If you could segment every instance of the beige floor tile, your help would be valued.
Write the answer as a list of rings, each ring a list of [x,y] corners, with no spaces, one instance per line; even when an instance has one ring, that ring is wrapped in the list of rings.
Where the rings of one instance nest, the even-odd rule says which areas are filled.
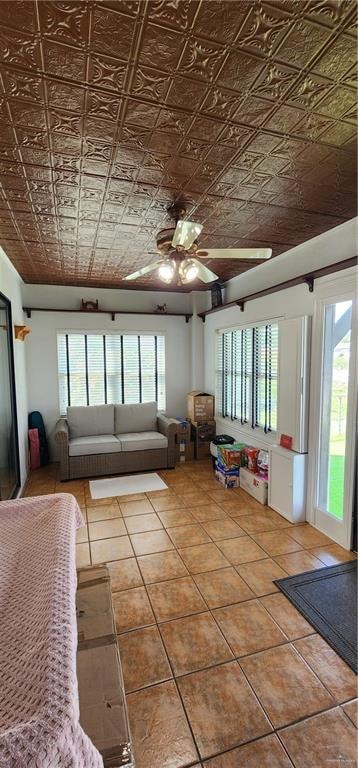
[[[259,560],[267,557],[266,552],[259,547],[250,537],[246,536],[226,540],[218,541],[217,545],[229,561],[233,565]]]
[[[183,768],[192,764],[197,760],[198,756],[178,693],[174,682],[169,681],[128,695],[127,700],[131,733],[135,756],[136,768]]]
[[[294,526],[290,529],[290,536],[294,539],[304,547],[309,548],[327,545],[332,544],[332,540],[327,536],[322,533],[313,527],[307,524],[308,525]]]
[[[135,557],[130,557],[132,558],[111,562],[107,564],[109,570],[111,587],[112,592],[125,590],[143,585],[143,581]]]
[[[175,676],[182,675],[231,660],[233,655],[210,613],[202,613],[160,624],[160,630]]]
[[[87,542],[88,540],[88,531],[87,524],[76,530],[76,542],[77,544]]]
[[[118,644],[124,680],[125,690],[127,694],[132,691],[156,684],[172,678],[172,674],[164,648],[160,634],[156,626],[151,626],[125,633],[118,636]]]
[[[104,539],[126,535],[127,531],[122,518],[114,518],[109,520],[97,521],[89,524],[89,536],[91,542],[99,539]]]
[[[112,496],[99,499],[92,499],[89,491],[85,493],[85,501],[86,507],[95,507],[106,506],[104,507],[113,506],[118,506],[117,498]]]
[[[231,565],[214,543],[208,543],[179,549],[179,553],[190,573],[195,574],[207,571],[216,570]]]
[[[130,536],[131,541],[134,551],[137,556],[174,549],[174,545],[165,530],[157,530],[156,531],[134,534]]]
[[[237,567],[238,572],[257,596],[261,596],[273,593],[278,591],[278,587],[274,584],[274,580],[287,577],[285,571],[273,560],[267,557],[267,559],[251,563],[243,564]]]
[[[176,547],[184,547],[210,542],[210,538],[201,525],[197,524],[193,524],[191,525],[182,525],[180,526],[167,528],[167,532]]]
[[[195,519],[187,509],[183,508],[177,508],[179,509],[165,510],[167,511],[158,512],[158,516],[163,524],[165,528],[179,526],[186,524],[192,524],[197,523]]]
[[[123,502],[119,502],[119,507],[122,513],[125,518],[133,515],[152,514],[153,512],[153,507],[151,503],[147,498],[143,500]]]
[[[154,624],[155,620],[146,591],[144,587],[139,587],[131,589],[113,593],[113,604],[115,617],[116,629],[118,634],[131,630]]]
[[[357,758],[357,735],[354,726],[339,708],[335,708],[280,731],[279,735],[286,749],[296,768],[342,768],[355,768]]]
[[[217,504],[211,503],[204,506],[189,507],[189,510],[198,522],[205,522],[213,520],[228,519],[226,514]]]
[[[91,565],[90,551],[88,543],[77,543],[76,546],[76,567],[81,568],[86,566]]]
[[[314,633],[314,629],[304,618],[301,614],[282,593],[277,593],[261,597],[260,601],[286,635],[289,640],[297,639]]]
[[[87,507],[87,518],[89,523],[98,521],[111,519],[120,517],[122,516],[118,504],[104,504],[106,505],[93,506]]]
[[[282,644],[287,643],[287,638],[282,632],[258,600],[250,600],[214,610],[213,615],[236,657],[240,657]]]
[[[332,544],[314,548],[309,550],[311,554],[321,560],[323,564],[329,566],[346,562],[357,559],[357,554],[347,550],[337,544]]]
[[[232,489],[224,489],[222,490],[212,490],[208,491],[208,495],[212,501],[218,504],[224,503],[235,499]]]
[[[185,577],[169,581],[148,585],[147,590],[158,622],[162,622],[196,613],[202,612],[207,610],[205,603],[191,577]]]
[[[340,703],[351,699],[357,695],[357,678],[355,674],[352,670],[324,640],[318,633],[313,635],[297,640],[294,645],[337,702]]]
[[[301,551],[284,555],[276,556],[275,560],[283,569],[289,575],[293,575],[325,567],[323,563],[317,558],[307,551]]]
[[[189,506],[187,507],[196,506],[202,506],[206,503],[211,503],[213,499],[210,499],[209,495],[205,493],[199,489],[194,491],[182,489],[180,495],[178,492],[178,499],[181,499],[183,506]]]
[[[211,609],[235,603],[254,598],[254,594],[232,566],[224,569],[206,572],[195,575],[194,579],[209,608]]]
[[[180,509],[186,507],[182,500],[179,496],[172,494],[174,495],[169,496],[165,496],[157,498],[152,498],[151,503],[156,511],[157,512],[164,512],[170,510]]]
[[[155,499],[161,498],[167,496],[176,496],[174,489],[170,487],[161,490],[155,491],[151,491],[146,493],[146,497],[151,501]]]
[[[91,555],[93,564],[104,563],[108,561],[120,560],[133,556],[133,550],[128,536],[121,536],[108,539],[93,541],[91,543]]]
[[[334,701],[315,674],[310,669],[291,645],[285,645],[273,648],[242,659],[240,663],[249,681],[275,728],[280,728],[302,718],[307,717],[332,706]]]
[[[132,516],[125,518],[125,524],[129,534],[144,532],[161,529],[163,526],[157,515],[155,513],[151,514],[148,514]]]
[[[357,729],[358,729],[358,700],[357,698],[343,705],[342,708],[343,709],[345,713],[349,718]]]
[[[258,703],[237,663],[233,661],[225,664],[179,678],[177,682],[201,757],[206,758],[235,747],[241,744],[269,733],[272,729],[262,709]]]
[[[248,534],[254,534],[272,531],[284,528],[290,524],[284,518],[279,515],[277,515],[267,508],[265,512],[254,512],[246,516],[241,516],[239,524]]]
[[[230,519],[225,519],[209,521],[202,524],[204,528],[209,535],[214,541],[224,539],[235,538],[246,534],[235,521],[229,518]]]
[[[285,554],[301,550],[303,547],[284,530],[276,530],[274,531],[257,534],[253,534],[252,537],[270,556]]]
[[[145,493],[136,493],[134,494],[129,494],[118,496],[116,497],[117,503],[123,503],[129,501],[133,501],[146,500],[147,496]]]
[[[270,735],[242,746],[236,749],[204,762],[204,768],[292,768],[292,764],[276,735]]]
[[[138,563],[145,583],[153,583],[177,578],[188,575],[188,571],[178,553],[174,550],[151,554],[142,556],[138,558]]]
[[[221,502],[219,506],[229,515],[234,518],[244,516],[248,516],[253,513],[248,504],[244,503],[239,499],[235,496],[236,497],[230,497],[230,500]]]

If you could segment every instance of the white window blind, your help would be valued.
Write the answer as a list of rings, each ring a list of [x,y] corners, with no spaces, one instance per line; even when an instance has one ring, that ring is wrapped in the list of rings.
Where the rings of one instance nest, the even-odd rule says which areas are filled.
[[[216,388],[218,409],[222,416],[254,428],[261,428],[266,432],[275,431],[277,427],[277,390],[278,368],[278,324],[267,324],[258,326],[225,331],[218,336],[216,363]]]
[[[65,415],[68,405],[95,405],[109,403],[135,403],[157,401],[159,410],[165,410],[165,336],[155,335],[61,333],[57,335],[60,414]]]

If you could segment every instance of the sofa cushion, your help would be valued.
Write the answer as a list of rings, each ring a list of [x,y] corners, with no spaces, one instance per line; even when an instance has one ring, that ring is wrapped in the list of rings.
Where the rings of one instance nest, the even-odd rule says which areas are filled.
[[[115,405],[115,434],[122,433],[156,431],[157,425],[157,402],[147,402],[149,403]]]
[[[144,432],[139,432],[121,433],[116,436],[120,442],[123,452],[148,450],[161,449],[166,449],[168,446],[168,439],[163,435],[154,431],[146,431]]]
[[[114,405],[101,405],[97,406],[71,406],[67,408],[67,419],[70,438],[77,438],[96,435],[107,435],[114,434]]]
[[[116,453],[122,450],[120,441],[113,435],[93,435],[85,437],[71,438],[69,441],[69,456],[80,456],[97,454]]]

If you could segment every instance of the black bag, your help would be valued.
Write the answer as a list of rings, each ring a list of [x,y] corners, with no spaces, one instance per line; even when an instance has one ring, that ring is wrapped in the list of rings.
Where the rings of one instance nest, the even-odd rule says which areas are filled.
[[[47,439],[46,435],[45,428],[42,416],[39,411],[34,411],[29,414],[28,419],[28,429],[38,429],[40,448],[40,462],[41,466],[46,466],[49,462],[49,453]]]

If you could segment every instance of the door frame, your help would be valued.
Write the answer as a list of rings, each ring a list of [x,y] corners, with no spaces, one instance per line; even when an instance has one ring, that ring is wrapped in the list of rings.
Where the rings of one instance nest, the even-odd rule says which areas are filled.
[[[347,270],[343,275],[324,278],[315,284],[315,300],[313,320],[310,405],[308,490],[307,495],[307,520],[346,549],[350,549],[352,541],[352,523],[355,459],[356,431],[358,387],[357,321],[357,293],[356,289],[358,273],[356,268]],[[345,460],[345,470],[344,491],[345,497],[343,521],[319,510],[317,506],[320,445],[320,422],[322,375],[324,346],[324,324],[325,308],[327,304],[352,300],[351,353],[350,357],[347,411],[350,415],[347,421],[346,438],[347,450]]]

